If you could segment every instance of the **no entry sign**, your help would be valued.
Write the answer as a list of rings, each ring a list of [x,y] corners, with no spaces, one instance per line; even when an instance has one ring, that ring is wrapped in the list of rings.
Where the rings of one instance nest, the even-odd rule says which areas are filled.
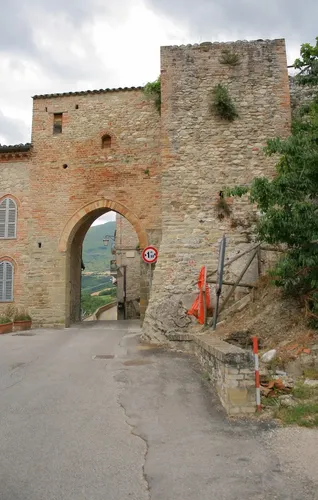
[[[144,261],[145,262],[149,264],[155,263],[157,261],[158,255],[158,251],[155,247],[151,246],[149,246],[145,248],[142,253],[142,257]]]

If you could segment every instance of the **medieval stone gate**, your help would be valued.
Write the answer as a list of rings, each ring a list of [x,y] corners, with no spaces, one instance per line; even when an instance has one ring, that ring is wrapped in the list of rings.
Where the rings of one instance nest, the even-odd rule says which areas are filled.
[[[34,96],[32,144],[13,146],[0,146],[0,207],[4,215],[4,227],[8,223],[7,200],[13,200],[16,209],[10,212],[15,224],[15,234],[2,233],[0,219],[0,261],[7,262],[13,273],[11,302],[28,308],[35,322],[42,324],[67,325],[78,318],[78,302],[79,250],[86,231],[93,221],[108,210],[115,210],[130,221],[138,234],[141,248],[148,242],[160,246],[160,257],[155,271],[151,296],[144,323],[145,334],[162,340],[165,332],[185,328],[189,321],[183,311],[194,291],[192,284],[202,263],[214,267],[218,242],[223,233],[227,233],[230,253],[248,244],[248,238],[242,224],[251,209],[245,200],[231,207],[237,221],[235,226],[232,218],[220,219],[215,208],[216,197],[225,185],[246,184],[256,175],[271,175],[275,159],[265,158],[262,150],[267,138],[288,135],[290,128],[290,99],[284,40],[254,42],[210,43],[188,46],[161,47],[161,116],[141,88],[112,89]],[[227,87],[238,113],[238,118],[230,123],[211,113],[211,94],[217,83]],[[236,53],[239,62],[235,67],[221,61],[224,50]],[[148,294],[145,282],[142,288],[144,311],[147,305]],[[1,301],[0,310],[8,303]]]

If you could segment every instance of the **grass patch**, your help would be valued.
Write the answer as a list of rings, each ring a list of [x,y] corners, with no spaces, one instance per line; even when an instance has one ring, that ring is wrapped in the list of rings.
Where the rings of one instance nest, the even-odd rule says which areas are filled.
[[[263,397],[262,400],[262,405],[265,407],[279,407],[279,402],[278,398],[274,397]]]
[[[309,368],[304,370],[304,374],[305,378],[307,378],[313,380],[318,380],[318,370],[314,368]]]
[[[296,399],[305,400],[313,397],[317,391],[317,389],[313,387],[305,385],[303,382],[298,382],[293,389],[292,393],[293,395]]]
[[[306,403],[300,403],[293,407],[287,408],[279,408],[277,411],[275,416],[281,420],[284,424],[289,425],[297,424],[297,425],[305,427],[313,427],[318,426],[318,402]]]
[[[262,398],[267,400],[262,403],[266,406],[277,406],[274,410],[274,417],[282,421],[283,424],[288,425],[296,425],[304,427],[318,427],[318,387],[312,387],[304,384],[303,380],[300,380],[295,386],[292,391],[292,395],[294,400],[294,406],[285,407],[281,405],[280,400],[275,398],[272,398],[275,402],[270,401],[271,398]]]

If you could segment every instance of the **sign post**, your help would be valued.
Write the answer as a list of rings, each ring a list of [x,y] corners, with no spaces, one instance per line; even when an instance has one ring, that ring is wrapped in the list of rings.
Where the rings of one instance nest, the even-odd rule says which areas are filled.
[[[153,246],[148,246],[143,250],[142,254],[142,258],[146,264],[149,264],[149,269],[150,273],[149,280],[149,295],[151,290],[152,284],[152,264],[156,263],[158,258],[158,249]]]
[[[213,330],[217,329],[216,328],[218,315],[219,305],[220,296],[222,291],[223,278],[224,264],[225,258],[226,242],[226,238],[224,234],[223,237],[220,243],[219,252],[218,268],[217,272],[216,287],[216,304],[214,309],[213,320]]]

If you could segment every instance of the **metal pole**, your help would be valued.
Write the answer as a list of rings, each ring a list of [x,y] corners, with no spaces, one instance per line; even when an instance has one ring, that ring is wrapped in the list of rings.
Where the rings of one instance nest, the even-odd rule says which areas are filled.
[[[153,264],[149,263],[149,272],[150,270],[149,279],[149,297],[150,299],[150,295],[152,286],[152,265]]]
[[[217,290],[216,299],[216,305],[213,314],[213,330],[216,330],[217,321],[219,308],[219,303],[221,291],[221,289],[219,289]]]
[[[204,283],[202,293],[203,304],[204,312],[204,326],[207,326],[207,301],[206,294],[207,276],[207,266],[203,266],[205,267],[204,276]]]
[[[126,266],[127,265],[123,266],[123,279],[124,283],[123,284],[123,290],[124,308],[124,320],[128,319],[127,318],[126,305],[126,271]]]
[[[255,335],[253,338],[252,336],[253,346],[254,359],[255,367],[255,379],[256,397],[256,401],[257,411],[260,412],[261,410],[261,406],[260,385],[260,380],[259,365],[258,344],[258,339]]]
[[[219,257],[217,273],[216,296],[216,305],[213,314],[213,330],[216,330],[218,316],[219,310],[219,305],[220,297],[222,290],[223,279],[224,267],[226,244],[226,238],[224,234],[220,244],[219,253]]]

